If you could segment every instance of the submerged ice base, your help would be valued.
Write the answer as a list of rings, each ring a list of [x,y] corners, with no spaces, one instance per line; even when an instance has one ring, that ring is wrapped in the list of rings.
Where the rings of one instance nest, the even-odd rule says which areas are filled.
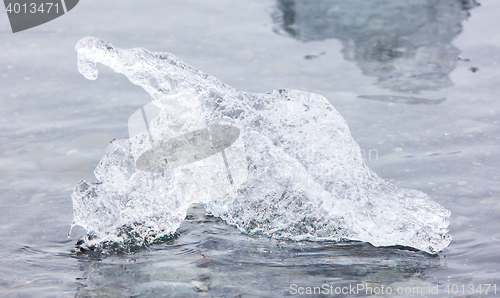
[[[144,129],[131,129],[130,138],[112,141],[95,172],[98,181],[94,183],[80,182],[73,194],[74,224],[84,227],[88,234],[85,239],[89,246],[108,241],[117,242],[150,243],[161,237],[172,234],[179,228],[191,203],[203,203],[207,211],[246,233],[295,240],[354,240],[365,241],[377,246],[399,245],[412,247],[434,254],[449,245],[451,238],[447,233],[449,212],[420,191],[399,188],[381,179],[365,165],[359,147],[352,137],[344,119],[323,96],[295,90],[278,90],[263,94],[241,92],[187,65],[171,54],[151,52],[144,49],[120,49],[107,42],[91,37],[80,39],[76,47],[79,71],[88,79],[97,79],[96,63],[101,63],[126,76],[131,82],[145,88],[159,112],[150,119],[147,105],[129,124],[144,121]]]

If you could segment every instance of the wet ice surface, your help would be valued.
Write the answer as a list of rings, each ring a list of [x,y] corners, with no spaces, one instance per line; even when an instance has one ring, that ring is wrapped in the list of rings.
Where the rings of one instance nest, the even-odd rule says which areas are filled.
[[[463,22],[460,12],[452,23],[464,27],[449,44],[459,50],[461,57],[447,75],[454,86],[412,93],[396,91],[376,84],[378,77],[363,75],[361,66],[344,59],[343,44],[335,37],[306,42],[273,32],[276,3],[265,1],[246,2],[224,1],[194,4],[186,1],[154,2],[150,9],[137,2],[120,2],[120,13],[115,13],[118,2],[84,1],[70,13],[31,32],[11,34],[6,19],[1,19],[0,84],[1,120],[0,143],[0,240],[0,292],[6,297],[67,297],[143,295],[148,296],[187,296],[288,296],[290,284],[320,286],[324,283],[339,285],[365,282],[379,285],[408,286],[432,284],[461,284],[499,283],[500,193],[498,186],[498,105],[499,49],[496,19],[500,11],[496,1],[482,1],[482,5],[470,10],[471,16]],[[192,209],[180,228],[181,236],[172,241],[129,255],[78,255],[70,253],[85,231],[74,229],[70,239],[65,238],[72,220],[71,192],[80,179],[92,180],[93,172],[112,138],[128,139],[127,121],[135,111],[150,102],[149,96],[122,76],[102,66],[98,81],[87,81],[76,71],[73,47],[79,39],[89,35],[112,41],[122,48],[141,46],[154,51],[169,51],[201,70],[240,90],[260,93],[282,88],[292,88],[324,95],[346,119],[354,139],[360,146],[368,166],[381,177],[397,186],[423,191],[451,212],[449,229],[454,241],[436,257],[407,250],[380,248],[361,243],[344,244],[276,241],[266,237],[250,237],[213,217],[205,217],[203,209]],[[396,96],[446,100],[436,105],[412,104],[357,98],[361,95]],[[382,29],[399,28],[392,23]],[[315,59],[303,59],[308,55],[316,55]],[[434,11],[431,3],[427,11]]]
[[[208,212],[250,234],[293,240],[350,240],[365,241],[377,246],[401,245],[435,253],[449,245],[451,238],[447,233],[449,212],[424,194],[415,190],[399,189],[381,179],[364,164],[360,149],[351,136],[345,120],[323,96],[307,92],[285,89],[264,93],[241,92],[187,65],[172,54],[151,52],[145,49],[124,50],[94,37],[85,37],[77,43],[78,69],[88,79],[97,79],[96,63],[101,63],[126,76],[131,82],[140,86],[149,93],[154,104],[161,108],[158,117],[146,121],[145,131],[111,143],[95,172],[98,181],[92,185],[85,181],[80,182],[72,196],[76,225],[84,227],[89,235],[85,241],[88,246],[108,241],[150,243],[177,230],[191,204],[204,203]]]

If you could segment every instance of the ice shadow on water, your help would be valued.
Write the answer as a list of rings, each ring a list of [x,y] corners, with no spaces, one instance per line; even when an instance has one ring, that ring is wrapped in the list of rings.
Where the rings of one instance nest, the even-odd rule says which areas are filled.
[[[374,247],[368,243],[358,242],[308,242],[282,241],[271,238],[245,235],[235,228],[214,217],[205,215],[205,209],[200,205],[194,205],[178,232],[183,236],[139,250],[132,254],[107,254],[85,253],[77,255],[83,275],[79,280],[81,285],[77,291],[76,297],[199,297],[235,297],[249,295],[256,297],[280,297],[290,295],[290,284],[306,287],[320,287],[325,284],[341,287],[363,283],[372,287],[391,286],[395,288],[399,286],[426,287],[427,271],[440,268],[440,257],[426,253],[408,250],[400,247],[392,249]]]
[[[352,0],[348,1],[336,0],[277,0],[277,10],[273,16],[277,32],[285,34],[304,42],[322,40],[332,38],[339,39],[343,45],[342,52],[346,60],[355,61],[365,75],[377,77],[377,85],[394,91],[416,93],[422,90],[435,90],[453,85],[448,74],[456,67],[459,51],[451,42],[462,30],[462,23],[469,15],[468,10],[480,4],[473,0]]]

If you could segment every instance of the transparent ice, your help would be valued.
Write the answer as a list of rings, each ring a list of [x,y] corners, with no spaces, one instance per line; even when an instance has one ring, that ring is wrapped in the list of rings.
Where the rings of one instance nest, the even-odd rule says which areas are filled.
[[[293,90],[276,90],[265,94],[241,92],[187,65],[171,54],[138,49],[125,50],[93,37],[86,37],[77,42],[78,69],[88,79],[97,79],[96,63],[101,63],[126,76],[134,84],[141,86],[150,94],[157,113],[151,118],[151,103],[130,119],[129,123],[139,123],[144,115],[143,129],[136,125],[130,128],[130,138],[112,141],[95,172],[98,181],[93,183],[79,182],[73,194],[74,224],[87,229],[86,245],[97,245],[106,241],[122,243],[150,243],[161,237],[173,234],[184,219],[191,203],[203,203],[207,211],[248,234],[295,240],[363,240],[377,246],[408,246],[434,254],[449,245],[451,238],[447,233],[449,212],[420,191],[399,188],[381,179],[365,165],[358,145],[351,136],[346,122],[325,97],[316,94]],[[214,136],[225,132],[219,127],[228,127],[231,141],[218,146]],[[185,147],[186,152],[172,151],[172,143]]]

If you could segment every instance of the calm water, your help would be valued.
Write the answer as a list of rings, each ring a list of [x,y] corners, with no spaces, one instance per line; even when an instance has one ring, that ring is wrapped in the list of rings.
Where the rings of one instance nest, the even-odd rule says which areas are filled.
[[[359,286],[370,287],[375,291],[390,287],[416,297],[483,297],[500,295],[500,131],[499,127],[500,61],[499,1],[484,0],[475,8],[472,1],[407,0],[403,1],[361,0],[202,1],[182,0],[137,2],[83,0],[71,12],[47,24],[12,35],[6,14],[0,18],[0,297],[251,297],[306,296],[307,288],[327,286],[324,296],[355,296],[352,292],[336,295],[335,291]],[[67,237],[72,219],[71,191],[80,179],[93,180],[93,171],[112,137],[127,138],[127,120],[133,112],[149,102],[148,93],[103,66],[98,81],[87,81],[77,72],[74,46],[79,39],[89,35],[107,40],[122,48],[143,47],[156,51],[169,51],[195,67],[243,91],[264,92],[285,87],[324,94],[348,122],[353,136],[364,151],[366,162],[377,174],[398,186],[422,190],[452,212],[450,223],[451,245],[436,256],[399,248],[377,248],[365,243],[299,243],[247,236],[215,218],[206,216],[202,206],[193,206],[176,239],[128,254],[75,253],[75,244],[85,233],[78,227]],[[486,296],[486,284],[492,284]],[[301,286],[304,294],[296,294]]]

